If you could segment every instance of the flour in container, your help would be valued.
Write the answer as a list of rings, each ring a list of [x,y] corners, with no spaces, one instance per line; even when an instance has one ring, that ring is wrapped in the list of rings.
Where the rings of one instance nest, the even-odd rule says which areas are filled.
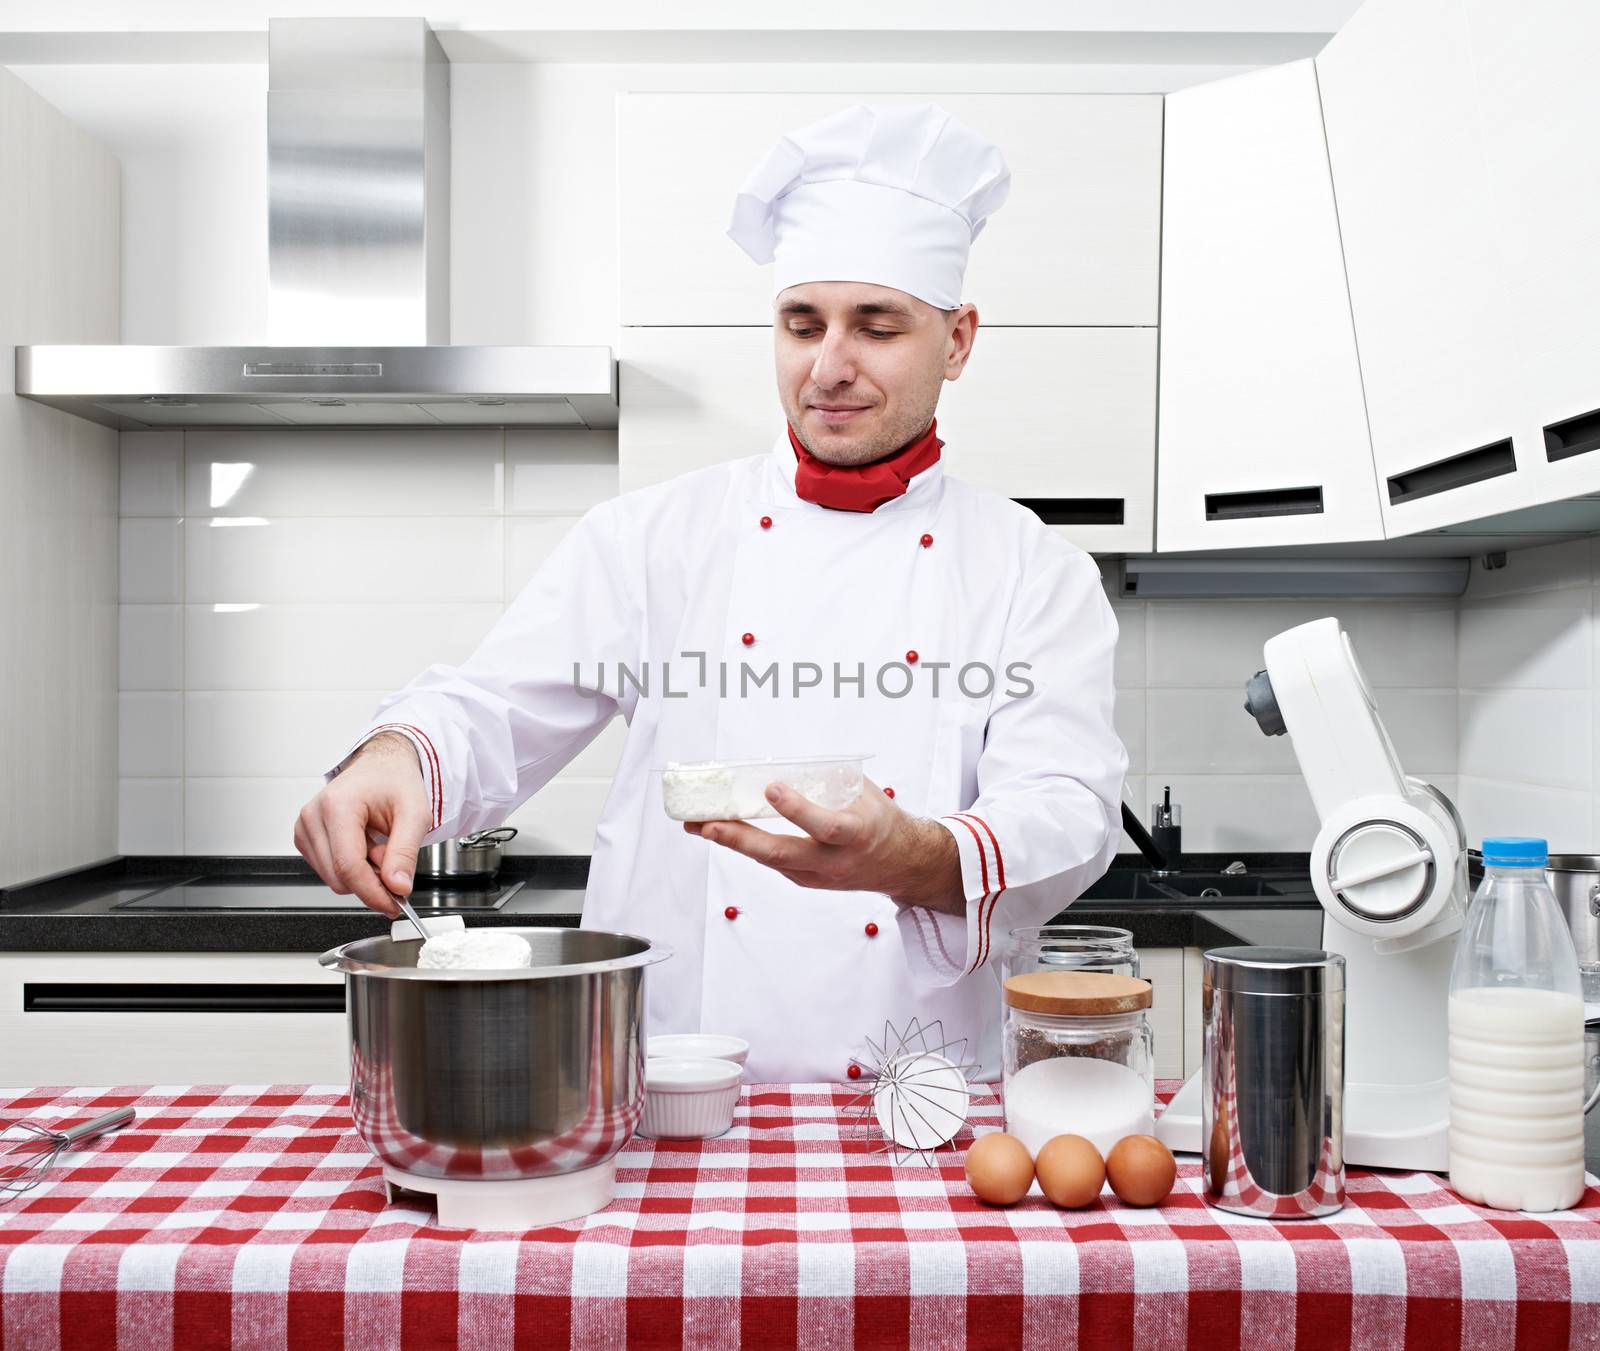
[[[532,951],[527,941],[518,934],[500,932],[490,928],[456,930],[429,937],[421,948],[417,963],[418,969],[459,970],[506,970],[532,967]]]

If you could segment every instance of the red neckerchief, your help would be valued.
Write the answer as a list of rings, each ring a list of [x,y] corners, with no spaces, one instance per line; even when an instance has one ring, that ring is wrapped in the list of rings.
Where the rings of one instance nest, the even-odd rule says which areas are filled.
[[[788,435],[797,458],[794,489],[802,499],[836,510],[868,512],[905,493],[910,479],[938,461],[943,442],[936,436],[936,417],[921,436],[885,458],[860,466],[834,466],[819,460],[805,448],[789,424]]]

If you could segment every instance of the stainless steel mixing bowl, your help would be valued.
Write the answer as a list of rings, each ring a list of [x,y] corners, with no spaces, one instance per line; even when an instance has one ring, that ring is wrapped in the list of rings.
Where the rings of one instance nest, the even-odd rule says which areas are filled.
[[[631,1136],[642,1113],[644,1094],[643,978],[647,967],[672,955],[670,950],[640,937],[594,930],[520,927],[501,930],[519,935],[533,947],[533,967],[506,971],[417,970],[420,943],[378,937],[352,942],[321,955],[320,965],[345,972],[351,1055],[351,1112],[359,1136],[382,1162],[415,1175],[464,1180],[505,1180],[552,1176],[597,1165],[616,1154]]]

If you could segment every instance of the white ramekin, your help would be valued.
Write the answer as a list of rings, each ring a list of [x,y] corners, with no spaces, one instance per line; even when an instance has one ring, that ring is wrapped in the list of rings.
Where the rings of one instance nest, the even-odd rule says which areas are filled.
[[[745,1065],[750,1047],[747,1040],[732,1035],[711,1033],[653,1035],[647,1038],[647,1056],[652,1058],[691,1059],[718,1059],[732,1062],[741,1067]]]
[[[730,1129],[740,1089],[741,1067],[734,1062],[712,1058],[647,1058],[645,1074],[646,1085],[645,1104],[638,1133],[646,1137],[669,1139],[698,1139],[716,1137]]]

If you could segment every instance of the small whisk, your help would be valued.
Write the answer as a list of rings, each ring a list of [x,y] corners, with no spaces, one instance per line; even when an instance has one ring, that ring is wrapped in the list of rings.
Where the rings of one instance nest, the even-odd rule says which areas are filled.
[[[11,1123],[0,1131],[0,1205],[38,1186],[61,1153],[73,1145],[94,1138],[131,1122],[135,1114],[132,1106],[124,1106],[87,1122],[63,1131],[33,1120],[23,1120]]]

